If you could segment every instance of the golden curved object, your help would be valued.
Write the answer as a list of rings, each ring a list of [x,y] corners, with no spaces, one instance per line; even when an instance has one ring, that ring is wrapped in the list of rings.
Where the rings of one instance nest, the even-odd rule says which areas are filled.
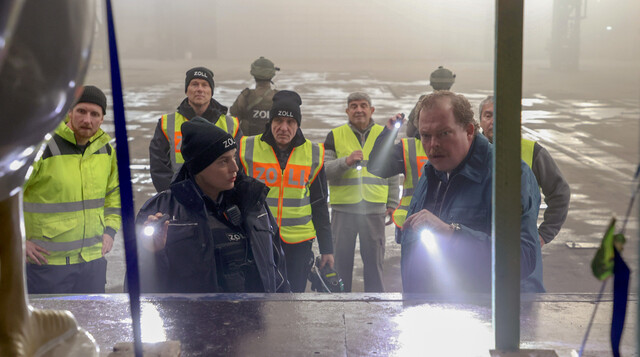
[[[91,336],[81,329],[70,311],[36,310],[30,307],[27,300],[25,273],[24,236],[20,187],[44,137],[58,125],[72,104],[86,72],[95,25],[95,1],[54,0],[48,1],[26,0],[6,0],[1,2],[0,25],[0,106],[3,110],[0,125],[8,130],[0,131],[0,356],[97,356],[97,347]]]

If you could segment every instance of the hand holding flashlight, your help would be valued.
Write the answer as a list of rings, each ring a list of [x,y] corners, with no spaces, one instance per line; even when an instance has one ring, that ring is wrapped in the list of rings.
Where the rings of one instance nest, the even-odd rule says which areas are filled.
[[[156,252],[163,249],[166,244],[170,215],[159,212],[154,215],[149,215],[147,219],[144,223],[141,240],[146,248],[152,252]]]
[[[354,168],[358,169],[357,166],[360,166],[360,170],[362,167],[361,162],[364,158],[364,156],[362,150],[354,150],[350,155],[346,157],[346,164],[351,167],[356,167]]]
[[[402,231],[408,230],[412,230],[416,232],[419,232],[424,229],[428,229],[434,233],[440,236],[446,235],[450,235],[452,232],[449,225],[436,216],[431,212],[425,209],[423,209],[415,213],[408,217],[407,218],[402,228]]]
[[[404,123],[404,119],[405,117],[404,113],[398,113],[393,117],[389,118],[387,123],[386,126],[389,130],[399,129],[402,125]]]

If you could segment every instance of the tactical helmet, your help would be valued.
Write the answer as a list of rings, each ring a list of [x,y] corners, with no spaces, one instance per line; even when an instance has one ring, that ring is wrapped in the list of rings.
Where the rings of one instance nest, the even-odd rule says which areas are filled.
[[[453,72],[448,69],[444,68],[443,66],[439,66],[436,70],[431,73],[430,78],[430,84],[434,90],[449,90],[455,81],[456,76]]]
[[[262,80],[270,80],[274,77],[276,72],[279,68],[275,67],[274,63],[268,59],[261,56],[260,58],[254,61],[251,65],[251,69],[250,73],[255,79]]]

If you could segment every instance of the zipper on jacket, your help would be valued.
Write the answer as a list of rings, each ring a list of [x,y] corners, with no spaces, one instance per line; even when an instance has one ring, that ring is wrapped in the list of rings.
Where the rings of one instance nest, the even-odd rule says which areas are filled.
[[[446,195],[453,179],[458,176],[457,174],[455,175],[450,177],[445,188],[445,192],[443,193],[442,202],[441,200],[442,204],[440,206],[438,214],[438,218],[442,219],[441,215],[443,206],[444,206]]]

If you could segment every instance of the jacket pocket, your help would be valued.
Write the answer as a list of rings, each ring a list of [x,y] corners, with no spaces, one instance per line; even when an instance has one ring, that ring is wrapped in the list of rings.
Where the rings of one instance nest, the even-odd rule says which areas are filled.
[[[48,239],[53,239],[65,233],[70,231],[76,227],[77,223],[77,218],[67,218],[65,219],[57,219],[47,220],[43,221],[41,227],[42,237]]]
[[[254,230],[260,232],[268,232],[273,234],[274,232],[270,219],[270,216],[264,209],[261,213],[257,214],[256,218],[253,220],[252,225]]]
[[[489,232],[484,233],[490,233],[490,212],[485,209],[479,209],[476,207],[459,207],[457,208],[451,208],[446,216],[446,223],[457,223],[462,224],[473,230],[485,231],[488,226],[489,228]]]
[[[199,235],[199,227],[197,223],[171,223],[168,228],[166,245],[165,250],[169,264],[170,273],[183,277],[190,276],[201,273],[206,270],[203,257],[205,248]]]

